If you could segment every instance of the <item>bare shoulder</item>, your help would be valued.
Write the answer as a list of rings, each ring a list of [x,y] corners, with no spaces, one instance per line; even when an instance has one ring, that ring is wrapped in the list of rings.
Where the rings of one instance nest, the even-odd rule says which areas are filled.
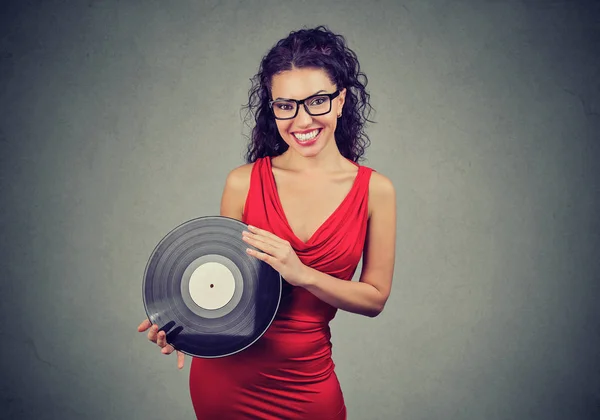
[[[251,174],[254,163],[249,163],[237,167],[231,170],[227,176],[226,181],[226,187],[232,188],[234,190],[247,191],[249,187],[250,183]]]
[[[369,192],[378,195],[382,194],[385,195],[393,194],[395,191],[394,186],[391,180],[386,176],[378,172],[373,171],[371,175],[370,183],[369,188]]]
[[[240,220],[242,219],[245,202],[250,186],[251,174],[254,163],[249,163],[237,167],[231,170],[227,175],[221,201],[220,212],[221,216],[231,217]]]
[[[379,172],[373,171],[371,175],[369,186],[369,214],[372,214],[374,210],[376,210],[382,207],[394,207],[396,193],[395,188],[391,180],[387,177]]]

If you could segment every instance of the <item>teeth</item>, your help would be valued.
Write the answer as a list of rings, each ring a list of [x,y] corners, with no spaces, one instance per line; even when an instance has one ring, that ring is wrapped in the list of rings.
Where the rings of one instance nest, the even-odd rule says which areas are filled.
[[[314,131],[307,133],[304,134],[294,133],[294,135],[297,139],[301,141],[305,141],[313,139],[319,133],[319,129],[314,130]]]

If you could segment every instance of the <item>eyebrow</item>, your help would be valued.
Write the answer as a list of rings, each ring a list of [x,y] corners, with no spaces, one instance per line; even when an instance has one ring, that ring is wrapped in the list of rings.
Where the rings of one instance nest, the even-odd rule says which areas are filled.
[[[306,99],[319,94],[322,93],[326,93],[327,91],[323,89],[303,99]],[[274,99],[275,100],[294,100],[290,98],[285,98],[279,97]]]

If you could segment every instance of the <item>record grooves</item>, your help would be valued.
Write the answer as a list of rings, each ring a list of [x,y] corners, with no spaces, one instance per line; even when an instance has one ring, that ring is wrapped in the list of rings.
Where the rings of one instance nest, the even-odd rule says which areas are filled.
[[[177,349],[191,356],[207,358],[224,357],[244,350],[261,337],[273,321],[281,300],[282,282],[280,274],[267,264],[247,254],[245,250],[248,246],[242,239],[242,231],[247,229],[247,225],[237,220],[221,216],[208,216],[191,220],[173,229],[156,246],[149,259],[145,269],[143,285],[143,301],[148,318],[167,333],[167,341]]]

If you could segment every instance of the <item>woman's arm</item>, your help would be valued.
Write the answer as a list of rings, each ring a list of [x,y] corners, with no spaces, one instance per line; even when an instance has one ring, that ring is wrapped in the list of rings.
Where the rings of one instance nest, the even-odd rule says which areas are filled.
[[[248,226],[249,232],[243,232],[243,239],[258,250],[248,248],[246,252],[272,266],[289,283],[295,286],[303,287],[325,302],[339,309],[374,317],[382,311],[390,294],[395,258],[396,214],[395,192],[392,183],[385,177],[377,173],[373,173],[369,189],[369,209],[370,213],[363,255],[363,268],[359,282],[342,280],[316,270],[302,263],[288,241],[277,236],[272,233],[252,226]]]

